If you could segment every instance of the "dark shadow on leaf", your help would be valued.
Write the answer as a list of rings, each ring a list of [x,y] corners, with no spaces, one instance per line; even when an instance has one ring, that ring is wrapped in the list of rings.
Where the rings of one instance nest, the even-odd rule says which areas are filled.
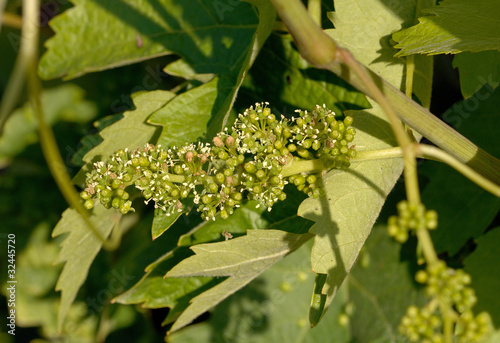
[[[136,29],[138,37],[144,36],[165,48],[165,54],[174,53],[184,56],[185,60],[192,66],[196,73],[203,74],[214,73],[219,76],[217,87],[217,97],[211,113],[212,117],[209,123],[209,136],[220,130],[228,114],[219,111],[223,108],[229,108],[232,100],[231,95],[237,82],[241,68],[251,47],[251,42],[258,24],[256,12],[252,5],[242,2],[232,8],[231,12],[222,17],[215,7],[201,4],[196,1],[187,1],[177,4],[176,11],[180,12],[181,16],[175,16],[167,11],[165,5],[157,0],[148,0],[149,4],[155,9],[163,25],[159,24],[124,1],[119,1],[118,5],[113,1],[93,1],[98,5]],[[202,51],[199,47],[208,43],[211,47],[208,52]],[[234,28],[234,18],[239,18],[241,27]],[[171,28],[171,32],[166,32],[165,26]],[[205,11],[199,11],[200,6]],[[248,44],[243,43],[248,40]]]
[[[373,115],[366,111],[358,111],[354,114],[352,114],[355,120],[353,125],[356,129],[372,136],[377,139],[381,140],[390,145],[396,146],[395,138],[392,132],[391,126],[388,122]]]
[[[325,233],[325,229],[320,233],[314,232],[314,225],[311,229],[311,233],[314,233],[320,237],[326,235],[330,242],[333,259],[336,262],[334,267],[328,270],[325,286],[328,286],[328,293],[325,293],[324,288],[323,289],[322,294],[327,294],[327,296],[331,298],[335,295],[347,274],[348,273],[344,262],[340,253],[338,241],[336,237],[339,233],[339,228],[336,222],[331,219],[332,215],[328,200],[328,194],[326,194],[320,198],[321,215],[312,214],[303,214],[309,219],[315,221],[317,226],[319,222],[323,227],[327,227],[330,229]],[[321,187],[325,190],[324,178],[321,178]],[[325,306],[322,316],[329,308]]]

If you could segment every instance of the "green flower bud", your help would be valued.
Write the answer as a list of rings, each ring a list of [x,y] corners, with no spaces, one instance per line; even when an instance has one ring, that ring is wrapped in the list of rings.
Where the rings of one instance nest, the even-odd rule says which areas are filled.
[[[120,198],[116,197],[112,199],[112,203],[111,204],[113,208],[118,209],[120,208],[122,200]]]
[[[350,134],[346,134],[344,137],[345,141],[348,142],[352,142],[354,138],[354,135]]]
[[[227,160],[229,157],[228,153],[225,151],[223,150],[218,153],[217,157],[222,160]]]
[[[208,186],[208,191],[211,193],[217,193],[219,189],[219,186],[215,183],[210,183]]]
[[[315,175],[314,175],[309,175],[306,180],[308,182],[306,183],[313,184],[317,181],[317,179]]]
[[[258,193],[262,193],[263,189],[261,186],[257,185],[253,187],[253,193],[260,194]]]
[[[170,192],[170,196],[173,198],[178,198],[180,196],[180,192],[179,189],[175,188],[173,188]]]
[[[244,167],[247,172],[251,173],[255,173],[257,168],[256,167],[252,162],[248,162],[246,163],[245,163]]]
[[[243,163],[245,159],[244,155],[238,155],[236,159],[237,163],[237,164],[241,164]]]
[[[305,177],[301,175],[297,175],[297,177],[295,178],[293,182],[295,186],[303,185],[305,182]]]
[[[307,139],[303,141],[302,145],[305,149],[309,149],[312,145],[312,140],[308,139]]]
[[[265,174],[264,170],[260,169],[262,170],[258,170],[256,173],[256,177],[260,179],[264,179],[266,176],[266,172]]]
[[[87,199],[84,203],[84,208],[88,210],[92,209],[94,205],[94,201],[91,199]]]
[[[122,181],[118,179],[114,179],[112,182],[111,187],[114,189],[118,189],[122,185]]]
[[[102,189],[100,193],[101,197],[110,197],[112,195],[112,191],[106,188]]]
[[[350,116],[346,116],[343,121],[345,126],[348,127],[346,126],[351,126],[353,124],[354,118]]]
[[[223,184],[225,180],[225,177],[223,173],[217,173],[215,177],[216,182],[219,184]]]
[[[149,166],[150,162],[148,159],[149,158],[144,157],[140,157],[139,160],[139,164],[141,167],[145,167]]]
[[[110,203],[111,201],[111,197],[107,196],[108,197],[102,197],[101,195],[100,200],[101,204],[105,205]]]
[[[181,166],[179,165],[175,165],[173,169],[174,173],[180,175],[184,173],[184,172]]]
[[[420,270],[416,273],[415,278],[415,280],[418,282],[422,284],[424,284],[426,283],[428,279],[428,275],[426,271],[422,270]]]

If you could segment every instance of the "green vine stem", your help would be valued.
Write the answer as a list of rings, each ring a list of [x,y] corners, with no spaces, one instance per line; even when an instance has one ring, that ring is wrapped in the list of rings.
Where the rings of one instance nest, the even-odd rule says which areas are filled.
[[[21,39],[21,43],[19,53],[16,58],[13,70],[10,77],[0,104],[0,135],[2,134],[6,121],[14,108],[21,92],[25,78],[26,72],[26,67],[29,63],[28,59],[32,54],[32,53],[29,41],[33,38],[37,39],[38,35],[37,29],[34,29],[28,20],[24,20],[22,24]],[[24,9],[23,5],[23,10],[25,13],[25,18],[29,14],[28,9]],[[36,33],[32,31],[37,31]]]
[[[500,184],[500,161],[475,145],[436,117],[426,109],[415,102],[386,81],[365,67],[361,66],[375,83],[380,86],[379,91],[390,101],[391,106],[402,121],[462,162],[467,164],[497,184]],[[348,68],[342,58],[349,56],[345,53],[338,53],[339,48],[333,40],[315,23],[299,0],[271,0],[278,13],[294,38],[298,48],[304,58],[316,67],[329,70],[342,78],[362,92],[374,99],[379,98],[359,75]]]
[[[27,72],[27,81],[29,92],[31,102],[38,121],[40,140],[41,146],[49,168],[61,192],[68,203],[79,212],[89,228],[98,239],[103,243],[106,248],[109,248],[104,238],[91,223],[88,217],[88,214],[82,206],[78,196],[72,185],[71,179],[67,173],[62,157],[59,153],[54,135],[50,127],[45,122],[41,102],[41,85],[36,72],[38,56],[38,25],[33,23],[38,23],[40,5],[38,0],[23,0],[23,39],[18,60],[23,64],[21,68]],[[17,76],[23,78],[24,75]],[[28,30],[25,26],[29,26]]]
[[[321,27],[321,0],[309,0],[308,3],[308,9],[309,13],[313,19],[316,23],[318,25]]]
[[[418,157],[437,161],[445,163],[457,171],[482,188],[494,195],[500,198],[500,186],[491,181],[467,165],[462,163],[451,155],[440,149],[429,145],[412,143],[415,145],[415,150]],[[357,155],[352,161],[353,163],[368,160],[374,160],[390,158],[401,158],[403,155],[403,150],[399,147],[370,151],[357,151]]]
[[[0,31],[1,33],[1,29],[4,19],[4,12],[7,1],[8,0],[0,0]]]
[[[22,17],[18,15],[10,13],[4,12],[2,17],[0,17],[0,25],[8,26],[12,28],[18,29],[22,29],[22,23],[23,25]],[[2,6],[0,3],[0,7]]]
[[[422,250],[425,260],[429,266],[430,265],[437,263],[439,259],[437,255],[430,235],[429,232],[426,228],[424,228],[416,231],[417,238]]]

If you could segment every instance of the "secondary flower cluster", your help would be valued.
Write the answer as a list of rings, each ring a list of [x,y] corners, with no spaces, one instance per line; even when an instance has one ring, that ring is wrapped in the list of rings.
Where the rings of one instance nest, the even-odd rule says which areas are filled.
[[[425,206],[421,203],[417,205],[410,204],[406,201],[402,201],[397,204],[398,216],[393,216],[389,217],[387,228],[389,236],[390,236],[400,243],[406,242],[408,238],[410,230],[428,229],[432,230],[437,228],[437,212],[433,210],[426,210]]]
[[[457,324],[457,333],[458,342],[480,342],[486,338],[491,330],[491,319],[487,311],[474,316],[471,309],[477,300],[473,289],[468,286],[471,281],[470,275],[461,270],[457,270],[447,267],[444,261],[440,261],[428,267],[426,271],[420,270],[415,277],[418,283],[426,284],[426,294],[432,299],[424,308],[420,309],[415,306],[410,306],[402,320],[399,329],[400,333],[408,337],[411,342],[444,342],[443,332],[443,322],[437,314],[440,305],[451,309],[459,315],[454,320]]]
[[[472,309],[477,300],[474,290],[470,287],[471,279],[470,275],[461,270],[447,267],[445,261],[439,260],[427,266],[427,270],[419,270],[415,276],[416,281],[426,285],[425,291],[430,300],[422,309],[415,306],[409,307],[399,326],[399,332],[408,338],[409,342],[447,342],[446,333],[451,334],[451,330],[455,327],[455,335],[460,343],[480,342],[487,338],[491,330],[491,319],[487,311],[474,316]],[[427,230],[436,229],[438,225],[437,212],[432,210],[427,210],[423,204],[414,205],[402,200],[397,206],[398,210],[398,216],[390,216],[387,227],[389,235],[402,244],[407,241],[410,230]]]
[[[286,199],[283,187],[290,182],[310,196],[317,197],[321,194],[318,181],[318,172],[288,173],[285,177],[282,172],[292,161],[320,159],[325,169],[346,168],[350,165],[349,160],[355,156],[354,146],[350,145],[354,138],[355,129],[350,127],[354,119],[348,116],[339,120],[332,111],[323,106],[317,106],[311,111],[297,111],[298,115],[290,120],[282,116],[278,120],[265,103],[259,103],[239,115],[230,131],[226,129],[215,137],[211,143],[188,144],[182,147],[173,147],[166,149],[150,144],[132,151],[125,149],[114,154],[108,162],[96,162],[91,173],[87,173],[86,188],[80,195],[85,201],[85,206],[88,210],[94,206],[94,201],[99,201],[106,207],[119,209],[123,214],[134,210],[126,188],[132,184],[141,191],[147,203],[153,200],[156,208],[161,208],[169,214],[186,211],[186,199],[190,197],[205,220],[214,219],[219,210],[221,218],[227,218],[241,203],[244,197],[258,201],[270,211],[275,202]]]

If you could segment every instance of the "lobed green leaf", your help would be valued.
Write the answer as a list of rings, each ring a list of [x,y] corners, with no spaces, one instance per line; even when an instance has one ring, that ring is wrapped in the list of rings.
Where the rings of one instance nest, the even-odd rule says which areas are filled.
[[[157,126],[148,124],[147,119],[156,111],[161,108],[171,100],[176,95],[167,91],[157,90],[133,95],[133,99],[136,109],[125,112],[122,119],[107,127],[100,132],[103,141],[91,150],[83,157],[83,161],[87,163],[79,172],[75,177],[74,182],[78,184],[85,182],[85,174],[91,170],[91,164],[100,160],[105,160],[119,149],[135,149],[143,146],[151,140],[159,129]]]
[[[307,312],[309,305],[309,294],[314,282],[314,276],[311,272],[308,257],[311,245],[306,243],[292,254],[280,261],[264,272],[244,288],[219,304],[212,313],[208,321],[193,325],[169,335],[169,339],[172,343],[181,342],[216,343],[241,341],[245,340],[250,343],[271,342],[293,342],[308,343],[328,341],[335,336],[335,342],[349,342],[348,327],[340,325],[337,318],[341,312],[347,297],[347,292],[340,292],[330,311],[319,326],[311,330],[307,321]]]
[[[173,325],[171,330],[175,331],[188,324],[199,315],[217,304],[227,297],[243,287],[265,270],[299,247],[312,236],[308,234],[294,234],[276,230],[250,230],[245,236],[218,243],[196,245],[192,247],[195,255],[181,262],[167,273],[165,277],[212,276],[231,276],[211,289],[192,299],[189,307],[184,311]]]
[[[498,34],[500,30],[500,8],[497,1],[491,0],[478,0],[474,1],[462,0],[444,0],[434,7],[424,11],[430,15],[419,18],[418,24],[402,31],[394,33],[393,38],[398,43],[395,47],[401,50],[395,56],[405,56],[413,54],[425,54],[458,53],[465,51],[476,52],[488,50],[500,50],[500,38]]]
[[[62,292],[58,318],[58,327],[61,328],[79,289],[87,277],[89,268],[102,246],[102,243],[87,226],[87,224],[76,210],[72,209],[67,209],[63,214],[61,219],[53,230],[52,236],[55,237],[64,234],[68,234],[65,238],[61,245],[61,250],[55,263],[66,262],[57,282],[55,289]],[[94,207],[92,214],[89,219],[98,232],[106,239],[113,228],[122,216],[113,211],[109,211],[99,204]]]
[[[182,0],[139,1],[125,0],[118,4],[112,0],[93,1],[73,0],[75,6],[51,21],[51,26],[57,34],[46,43],[47,51],[40,61],[39,72],[43,78],[54,78],[64,76],[72,78],[86,73],[128,64],[163,55],[177,53],[187,57],[191,65],[196,64],[198,73],[224,73],[236,63],[242,54],[246,51],[258,24],[255,13],[251,5],[244,3],[239,3],[231,7],[231,14],[223,14],[210,0]]]
[[[464,52],[456,55],[453,60],[453,66],[458,69],[460,80],[460,87],[463,95],[466,99],[471,97],[485,85],[487,84],[495,88],[500,84],[500,53],[497,51],[483,51],[478,53]]]

